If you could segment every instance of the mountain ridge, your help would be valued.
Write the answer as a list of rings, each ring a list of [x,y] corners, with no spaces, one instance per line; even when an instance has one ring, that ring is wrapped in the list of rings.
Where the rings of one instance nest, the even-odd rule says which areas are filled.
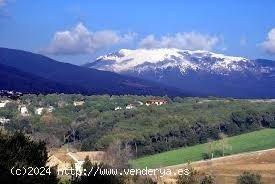
[[[85,94],[108,94],[119,95],[125,94],[148,95],[165,96],[163,95],[174,96],[183,96],[187,94],[180,90],[154,82],[148,81],[130,76],[126,76],[106,71],[100,71],[95,69],[91,69],[66,63],[62,63],[42,55],[24,51],[20,50],[4,48],[0,48],[0,64],[15,68],[21,71],[58,83],[71,86],[76,86],[81,88],[85,91]]]
[[[275,62],[268,60],[258,59],[260,60],[252,60],[242,57],[228,56],[207,51],[194,51],[175,49],[138,49],[134,50],[122,49],[122,50],[99,57],[93,62],[85,65],[85,67],[93,68],[106,71],[112,71],[121,74],[137,77],[148,80],[155,81],[168,85],[196,93],[200,91],[210,95],[226,97],[249,98],[271,98],[275,97]]]
[[[85,93],[85,90],[79,87],[66,85],[49,80],[41,77],[24,72],[21,71],[13,67],[6,66],[2,64],[0,64],[0,85],[3,91],[4,90],[8,90],[19,91],[23,93]]]

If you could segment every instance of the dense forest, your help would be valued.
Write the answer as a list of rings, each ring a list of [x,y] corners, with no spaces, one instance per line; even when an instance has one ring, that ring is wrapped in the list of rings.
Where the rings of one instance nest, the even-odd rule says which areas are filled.
[[[16,101],[11,101],[4,107],[0,108],[0,116],[10,120],[2,126],[8,132],[21,131],[37,140],[44,140],[49,148],[66,146],[82,150],[104,150],[111,144],[117,141],[121,141],[121,148],[130,147],[134,156],[141,156],[165,151],[184,146],[188,146],[206,142],[210,139],[212,140],[219,139],[220,132],[230,136],[263,128],[275,128],[275,103],[271,101],[248,100],[225,99],[212,97],[206,98],[183,98],[177,97],[172,99],[167,97],[137,96],[126,95],[122,96],[111,96],[107,95],[91,96],[54,94],[49,95],[25,95]],[[154,105],[146,106],[145,101],[156,98],[165,100],[169,103],[158,106]],[[21,116],[18,106],[26,106],[29,114]],[[44,108],[43,112],[39,113],[36,112],[38,108]],[[74,105],[74,102],[83,102],[83,104]],[[131,104],[131,108],[125,107]],[[46,110],[51,107],[51,111]]]

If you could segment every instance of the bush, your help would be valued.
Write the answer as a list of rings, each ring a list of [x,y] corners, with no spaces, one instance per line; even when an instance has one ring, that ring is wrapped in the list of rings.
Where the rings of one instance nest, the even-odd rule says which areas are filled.
[[[210,175],[205,175],[207,176],[204,176],[200,183],[203,184],[215,184],[216,182],[214,177]]]
[[[237,178],[237,184],[262,184],[261,177],[261,175],[248,172],[245,172]]]
[[[89,159],[85,159],[83,166],[84,171],[85,171],[91,175],[86,176],[84,175],[74,178],[71,183],[74,184],[88,184],[92,183],[99,184],[122,184],[122,177],[119,176],[111,173],[112,174],[108,175],[100,174],[100,170],[110,169],[110,167],[102,163],[98,164],[92,164],[90,160]]]
[[[211,153],[203,153],[202,156],[203,159],[206,160],[211,159]]]
[[[275,128],[275,120],[273,120],[270,125],[270,128]]]
[[[222,157],[223,155],[223,154],[222,150],[214,150],[214,157]]]
[[[189,175],[179,175],[177,178],[176,184],[199,184],[200,177],[198,171],[197,171],[191,167],[187,168],[189,169]]]
[[[43,184],[57,184],[58,182],[57,176],[55,171],[47,167],[46,164],[48,157],[46,149],[44,142],[37,142],[33,141],[28,137],[24,136],[24,134],[20,133],[16,133],[12,135],[5,135],[0,132],[0,183],[28,184],[34,184],[32,183]],[[11,174],[11,170],[14,166],[17,169],[27,168],[30,167],[35,168],[39,168],[43,167],[47,169],[46,170],[51,172],[43,173],[46,175],[23,175],[17,176]]]

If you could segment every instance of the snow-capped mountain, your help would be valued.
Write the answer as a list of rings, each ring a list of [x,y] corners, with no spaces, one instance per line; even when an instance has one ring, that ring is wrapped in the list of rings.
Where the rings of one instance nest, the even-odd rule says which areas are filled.
[[[198,92],[211,95],[241,97],[275,97],[275,94],[270,92],[275,91],[275,62],[266,60],[252,60],[242,57],[228,56],[207,51],[196,51],[173,49],[143,49],[131,50],[123,49],[119,51],[99,57],[93,62],[85,65],[87,67],[124,74],[160,82],[173,86],[194,92]],[[273,87],[274,89],[269,89]]]
[[[112,72],[100,71],[94,69],[90,69],[75,65],[60,62],[39,54],[19,50],[4,48],[0,48],[0,89],[18,91],[25,93],[41,93],[45,94],[50,93],[69,93],[90,95],[91,94],[99,94],[122,95],[126,94],[141,95],[150,95],[161,96],[165,95],[172,96],[183,96],[190,95],[181,90],[154,82],[133,77],[120,75]]]
[[[194,51],[174,49],[149,49],[151,50],[142,49],[132,50],[122,49],[120,51],[102,56],[98,57],[95,62],[91,63],[87,66],[101,70],[114,71],[112,72],[122,73],[132,71],[142,72],[159,69],[177,68],[184,74],[191,70],[198,71],[205,71],[213,73],[226,74],[230,72],[242,71],[246,70],[262,72],[268,72],[275,68],[263,67],[258,67],[255,62],[248,59],[242,57],[226,56],[222,54],[217,54],[212,52],[197,50],[199,51]]]

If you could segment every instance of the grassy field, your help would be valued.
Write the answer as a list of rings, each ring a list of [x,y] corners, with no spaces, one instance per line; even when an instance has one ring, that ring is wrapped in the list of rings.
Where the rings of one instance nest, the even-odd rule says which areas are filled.
[[[149,168],[155,168],[167,166],[180,164],[185,163],[189,161],[195,161],[202,160],[202,154],[207,150],[207,144],[201,144],[190,147],[187,147],[174,150],[141,158],[132,161],[132,165],[137,168],[145,168],[146,166]],[[251,151],[255,151],[264,149],[275,148],[275,129],[264,129],[257,131],[227,138],[228,144],[232,146],[232,149],[227,151],[226,154],[234,154]],[[218,143],[215,140],[214,143]]]

